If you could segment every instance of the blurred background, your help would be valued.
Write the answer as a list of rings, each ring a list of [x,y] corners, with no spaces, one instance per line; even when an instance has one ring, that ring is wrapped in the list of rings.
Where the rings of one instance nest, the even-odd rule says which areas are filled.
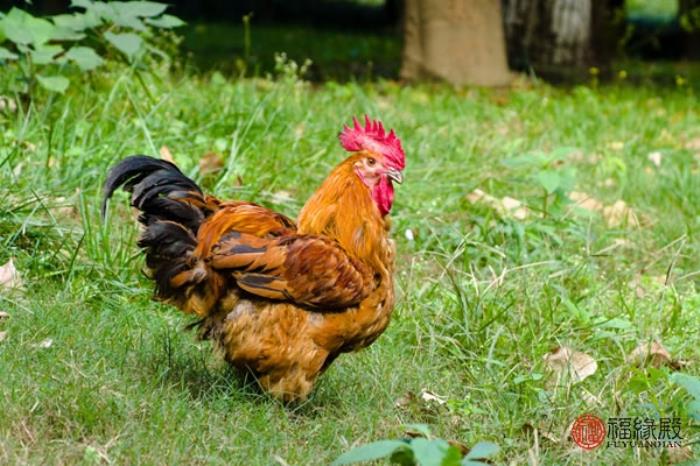
[[[471,0],[295,0],[175,1],[167,11],[188,23],[177,31],[183,38],[178,45],[187,56],[186,65],[202,71],[216,70],[228,74],[264,75],[275,70],[275,53],[284,52],[299,64],[310,58],[305,77],[311,81],[387,79],[442,79],[458,84],[502,85],[512,78],[506,68],[558,82],[578,82],[592,78],[605,79],[623,78],[632,80],[674,84],[678,76],[695,81],[698,74],[692,62],[700,56],[700,0]],[[68,0],[35,0],[31,2],[2,0],[0,10],[6,11],[15,5],[38,15],[71,12]]]

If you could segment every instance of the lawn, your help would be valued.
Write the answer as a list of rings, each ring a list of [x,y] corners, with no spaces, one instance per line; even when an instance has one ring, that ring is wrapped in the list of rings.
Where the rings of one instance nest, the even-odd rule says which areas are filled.
[[[662,449],[602,447],[589,453],[576,448],[566,435],[574,418],[588,411],[603,417],[682,417],[684,445],[700,440],[689,393],[674,380],[678,372],[698,376],[700,356],[700,104],[691,86],[586,85],[563,89],[521,79],[510,90],[460,90],[438,85],[401,86],[389,81],[311,85],[288,75],[277,80],[226,78],[219,74],[145,74],[142,86],[132,70],[117,68],[72,84],[64,96],[38,94],[31,106],[0,112],[0,265],[13,258],[23,286],[0,290],[0,332],[0,464],[326,464],[353,446],[381,439],[405,437],[405,424],[427,423],[436,436],[470,445],[484,439],[501,445],[495,464],[666,464],[669,454]],[[372,346],[359,354],[342,356],[323,377],[308,403],[287,407],[242,384],[205,343],[183,328],[192,320],[169,307],[153,302],[135,241],[138,232],[124,195],[116,196],[106,224],[99,217],[101,186],[109,165],[134,152],[155,155],[167,145],[177,164],[218,197],[255,200],[292,216],[343,155],[336,138],[341,125],[364,112],[380,118],[400,135],[407,153],[406,182],[398,189],[393,214],[393,234],[398,246],[397,305],[390,329]],[[563,345],[597,360],[597,371],[578,383],[566,377],[556,385],[544,356]],[[637,345],[657,339],[671,355],[657,367],[627,360]],[[198,160],[211,151],[221,154],[224,170],[201,177]],[[423,401],[424,390],[439,396],[441,401]]]

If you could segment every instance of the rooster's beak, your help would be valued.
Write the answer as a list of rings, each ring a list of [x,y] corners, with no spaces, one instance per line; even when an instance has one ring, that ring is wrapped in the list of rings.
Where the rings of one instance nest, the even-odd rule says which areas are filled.
[[[386,171],[387,176],[392,180],[399,184],[403,183],[403,177],[400,171],[399,171],[395,169],[391,168]]]

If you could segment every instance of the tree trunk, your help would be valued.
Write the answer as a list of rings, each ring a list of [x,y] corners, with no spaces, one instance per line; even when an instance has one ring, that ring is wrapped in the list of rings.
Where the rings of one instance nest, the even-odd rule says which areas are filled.
[[[685,57],[692,59],[696,59],[700,58],[700,0],[679,0],[679,15],[685,35]]]
[[[623,0],[504,0],[504,17],[510,65],[517,69],[533,70],[539,74],[550,75],[563,71],[578,72],[590,66],[606,67],[615,55],[621,30],[616,13],[623,5]]]
[[[507,85],[511,78],[507,65],[501,13],[501,0],[406,0],[404,16],[404,44],[401,77],[408,80],[423,79],[439,79],[458,85],[470,84],[488,86],[500,86]]]

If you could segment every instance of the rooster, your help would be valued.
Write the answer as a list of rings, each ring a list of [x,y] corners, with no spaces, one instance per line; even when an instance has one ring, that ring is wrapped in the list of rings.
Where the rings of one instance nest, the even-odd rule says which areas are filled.
[[[351,154],[332,171],[304,206],[296,222],[285,216],[248,201],[221,201],[206,194],[171,162],[140,155],[127,157],[111,169],[104,184],[103,217],[109,197],[120,187],[131,193],[131,205],[141,212],[138,220],[144,227],[138,245],[144,252],[149,277],[155,281],[155,298],[199,317],[200,336],[213,340],[227,361],[243,372],[252,373],[263,390],[284,401],[305,401],[319,376],[340,354],[361,349],[373,343],[388,326],[394,303],[393,277],[395,248],[389,236],[389,218],[394,196],[394,182],[401,183],[406,160],[400,141],[392,130],[387,133],[381,122],[365,118],[364,126],[354,117],[352,126],[344,126],[339,136],[342,147]]]

